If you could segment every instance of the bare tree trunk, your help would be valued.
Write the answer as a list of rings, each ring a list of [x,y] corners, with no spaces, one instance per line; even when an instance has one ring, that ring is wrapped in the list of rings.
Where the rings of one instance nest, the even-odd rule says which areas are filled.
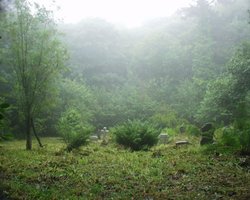
[[[35,128],[33,118],[31,118],[31,124],[33,131],[34,134],[38,142],[40,147],[44,147],[43,146],[41,142],[40,139],[37,134]]]
[[[27,113],[26,120],[26,150],[31,150],[32,148],[32,143],[31,128],[31,120],[30,113]]]

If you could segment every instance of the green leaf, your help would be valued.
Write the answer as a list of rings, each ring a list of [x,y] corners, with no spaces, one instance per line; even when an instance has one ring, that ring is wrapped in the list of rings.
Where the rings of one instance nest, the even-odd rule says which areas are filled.
[[[2,103],[1,105],[0,103],[0,108],[4,108],[3,109],[10,107],[10,104],[6,103]]]

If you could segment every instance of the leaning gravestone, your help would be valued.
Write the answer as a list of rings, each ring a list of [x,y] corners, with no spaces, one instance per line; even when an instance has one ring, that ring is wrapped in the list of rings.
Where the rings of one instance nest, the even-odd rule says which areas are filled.
[[[185,133],[185,127],[183,125],[179,128],[179,132],[182,133],[180,134]]]
[[[214,142],[213,139],[214,132],[214,128],[212,124],[213,123],[207,123],[203,125],[201,129],[202,134],[201,135],[202,137],[201,138],[200,145],[212,144]]]
[[[203,125],[201,129],[201,132],[206,132],[212,129],[213,127],[212,123],[207,123]]]

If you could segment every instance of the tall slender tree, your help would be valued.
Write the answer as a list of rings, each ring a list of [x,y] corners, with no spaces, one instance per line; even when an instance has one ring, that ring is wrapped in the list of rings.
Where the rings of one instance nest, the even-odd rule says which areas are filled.
[[[16,80],[15,89],[19,110],[23,117],[26,129],[26,149],[31,151],[32,147],[31,129],[33,126],[32,121],[40,111],[50,93],[52,83],[63,68],[66,57],[66,53],[58,38],[58,34],[53,16],[51,12],[42,7],[37,4],[33,4],[26,0],[17,0],[12,11],[7,13],[5,25],[5,30],[7,31],[6,38],[2,38],[8,43],[5,46],[5,50],[8,65],[13,69],[13,79]]]

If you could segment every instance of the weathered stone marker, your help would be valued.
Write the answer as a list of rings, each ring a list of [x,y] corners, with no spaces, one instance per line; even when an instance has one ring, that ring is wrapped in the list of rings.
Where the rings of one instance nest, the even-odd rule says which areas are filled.
[[[213,139],[214,132],[214,128],[212,124],[213,123],[207,123],[203,125],[201,129],[202,134],[200,135],[202,135],[200,143],[200,145],[211,144],[214,142]]]
[[[180,134],[185,133],[185,127],[183,126],[182,125],[179,129],[179,132],[182,133]]]
[[[90,138],[91,141],[98,141],[98,139],[99,139],[97,135],[91,135]]]
[[[176,148],[178,146],[185,145],[189,145],[190,143],[188,141],[184,140],[180,141],[175,142]]]
[[[214,126],[210,123],[207,123],[203,125],[201,129],[201,132],[206,132],[212,129],[213,127]]]
[[[108,127],[103,127],[103,129],[99,130],[98,130],[97,134],[98,138],[103,140],[107,139],[109,131],[107,128]]]
[[[168,143],[169,135],[166,133],[162,133],[158,136],[159,142],[159,144],[167,144]]]

